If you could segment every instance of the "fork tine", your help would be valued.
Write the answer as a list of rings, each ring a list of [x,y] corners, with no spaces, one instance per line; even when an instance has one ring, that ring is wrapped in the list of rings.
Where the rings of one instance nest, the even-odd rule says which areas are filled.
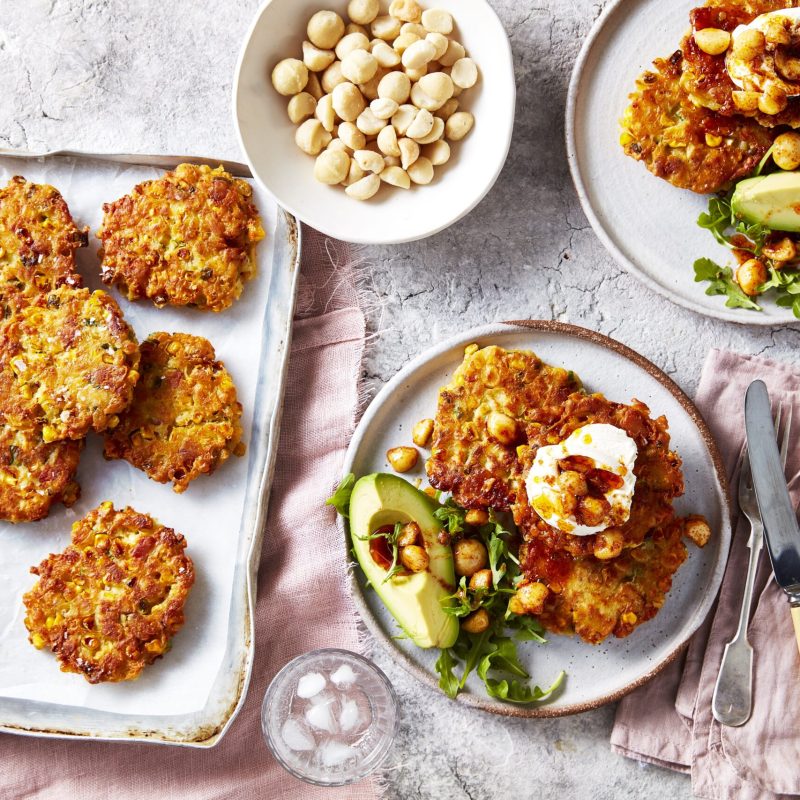
[[[790,403],[787,410],[786,419],[781,444],[780,453],[782,465],[785,471],[787,461],[792,418],[793,407]]]

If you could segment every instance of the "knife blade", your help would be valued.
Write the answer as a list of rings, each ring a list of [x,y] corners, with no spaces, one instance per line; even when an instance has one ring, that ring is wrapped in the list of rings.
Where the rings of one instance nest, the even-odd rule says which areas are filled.
[[[787,595],[792,606],[800,605],[800,530],[790,497],[778,449],[769,396],[764,382],[756,379],[748,388],[745,401],[745,417],[748,449],[751,465],[754,488],[765,529],[765,537],[776,581]]]

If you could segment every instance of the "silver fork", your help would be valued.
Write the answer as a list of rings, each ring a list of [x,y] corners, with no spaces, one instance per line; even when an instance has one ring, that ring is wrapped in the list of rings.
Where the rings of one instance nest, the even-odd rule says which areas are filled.
[[[747,632],[755,577],[759,558],[763,545],[764,530],[754,489],[748,452],[746,443],[742,453],[738,492],[738,501],[741,510],[750,523],[751,531],[748,543],[750,554],[737,632],[732,640],[726,645],[712,699],[712,711],[714,718],[724,725],[739,726],[745,723],[752,714],[752,683],[753,649],[747,638]],[[780,446],[781,461],[785,471],[791,426],[792,410],[790,405]],[[779,404],[775,420],[776,433],[780,431],[782,409]]]

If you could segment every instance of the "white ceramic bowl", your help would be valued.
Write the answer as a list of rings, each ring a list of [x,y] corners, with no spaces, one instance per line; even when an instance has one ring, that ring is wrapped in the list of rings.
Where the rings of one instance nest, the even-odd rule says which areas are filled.
[[[266,0],[259,10],[245,40],[234,79],[233,110],[240,143],[254,175],[281,205],[311,226],[335,238],[355,243],[388,244],[420,239],[443,230],[473,209],[493,185],[506,160],[513,128],[515,105],[515,86],[511,47],[497,15],[485,0],[426,0],[421,6],[445,8],[452,13],[456,23],[453,36],[462,42],[479,67],[479,84],[463,93],[463,108],[475,114],[475,127],[463,141],[453,143],[451,161],[437,169],[433,183],[404,190],[386,186],[367,202],[350,199],[341,188],[318,183],[313,176],[314,159],[298,149],[294,141],[295,125],[289,121],[286,110],[288,99],[275,92],[269,76],[276,62],[287,57],[301,57],[301,47],[308,19],[315,11],[328,7],[346,18],[347,0]],[[382,0],[382,13],[386,13],[389,0]]]

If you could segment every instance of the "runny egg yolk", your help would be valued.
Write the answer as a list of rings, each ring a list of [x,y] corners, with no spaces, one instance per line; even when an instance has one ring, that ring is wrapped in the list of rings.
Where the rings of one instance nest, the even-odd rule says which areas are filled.
[[[548,525],[570,534],[581,536],[593,535],[611,527],[624,524],[629,518],[636,480],[634,469],[638,449],[633,439],[623,430],[613,425],[597,423],[580,427],[560,443],[539,448],[526,479],[526,488],[529,501],[534,510]]]

